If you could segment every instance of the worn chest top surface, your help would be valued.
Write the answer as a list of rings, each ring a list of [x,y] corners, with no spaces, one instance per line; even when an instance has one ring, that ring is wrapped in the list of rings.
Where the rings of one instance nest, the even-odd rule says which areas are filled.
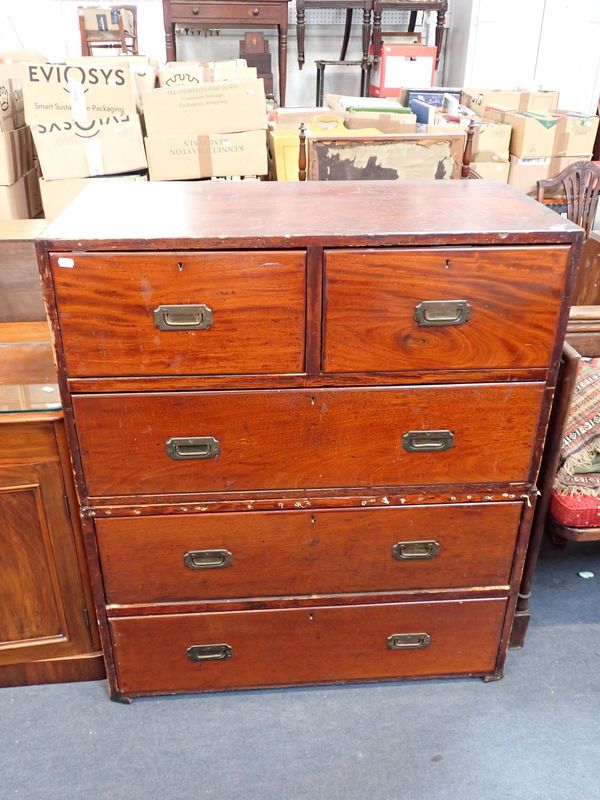
[[[121,182],[116,192],[114,186],[103,184],[89,186],[39,237],[52,249],[155,249],[175,247],[242,247],[328,245],[375,246],[401,244],[568,242],[579,238],[581,229],[511,187],[487,181],[456,181],[271,183],[267,182]]]

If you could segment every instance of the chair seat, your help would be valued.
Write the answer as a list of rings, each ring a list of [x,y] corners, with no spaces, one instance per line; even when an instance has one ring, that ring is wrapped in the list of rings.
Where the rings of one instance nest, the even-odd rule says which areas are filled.
[[[591,496],[573,495],[560,495],[553,491],[550,507],[550,513],[553,519],[559,524],[567,527],[582,528],[591,528],[600,527],[600,498]]]

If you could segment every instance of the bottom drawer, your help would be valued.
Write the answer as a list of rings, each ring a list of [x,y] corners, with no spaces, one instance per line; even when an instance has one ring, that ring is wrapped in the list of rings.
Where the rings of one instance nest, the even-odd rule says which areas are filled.
[[[119,689],[123,694],[160,693],[363,680],[485,673],[494,671],[506,605],[506,599],[403,603],[155,616],[112,619],[111,624]]]

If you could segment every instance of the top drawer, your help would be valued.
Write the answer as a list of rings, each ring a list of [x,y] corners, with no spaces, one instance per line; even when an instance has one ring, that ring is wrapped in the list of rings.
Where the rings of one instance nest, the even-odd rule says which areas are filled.
[[[69,375],[73,377],[279,373],[302,373],[304,369],[305,305],[305,254],[301,251],[240,251],[236,252],[208,252],[52,254],[51,259],[57,304]]]
[[[378,372],[412,370],[507,369],[545,367],[549,366],[569,256],[569,247],[485,248],[350,250],[328,251],[325,264],[323,368],[325,372]]]

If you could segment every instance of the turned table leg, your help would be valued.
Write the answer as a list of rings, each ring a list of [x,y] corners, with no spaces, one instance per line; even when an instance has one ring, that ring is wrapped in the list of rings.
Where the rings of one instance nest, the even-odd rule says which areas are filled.
[[[373,15],[373,59],[376,64],[380,57],[381,41],[381,26],[382,12],[381,8],[375,5]]]
[[[165,31],[166,60],[170,62],[177,60],[176,47],[175,24],[170,22]]]
[[[436,69],[438,68],[440,59],[443,42],[444,32],[444,28],[446,20],[445,13],[442,9],[437,12],[436,32],[435,37],[437,52],[436,57]]]
[[[296,10],[297,34],[297,41],[298,61],[299,69],[302,70],[305,60],[305,55],[304,51],[305,43],[305,8],[303,0],[297,0]]]
[[[278,56],[279,78],[279,107],[285,107],[287,68],[287,18],[284,24],[278,26]]]

